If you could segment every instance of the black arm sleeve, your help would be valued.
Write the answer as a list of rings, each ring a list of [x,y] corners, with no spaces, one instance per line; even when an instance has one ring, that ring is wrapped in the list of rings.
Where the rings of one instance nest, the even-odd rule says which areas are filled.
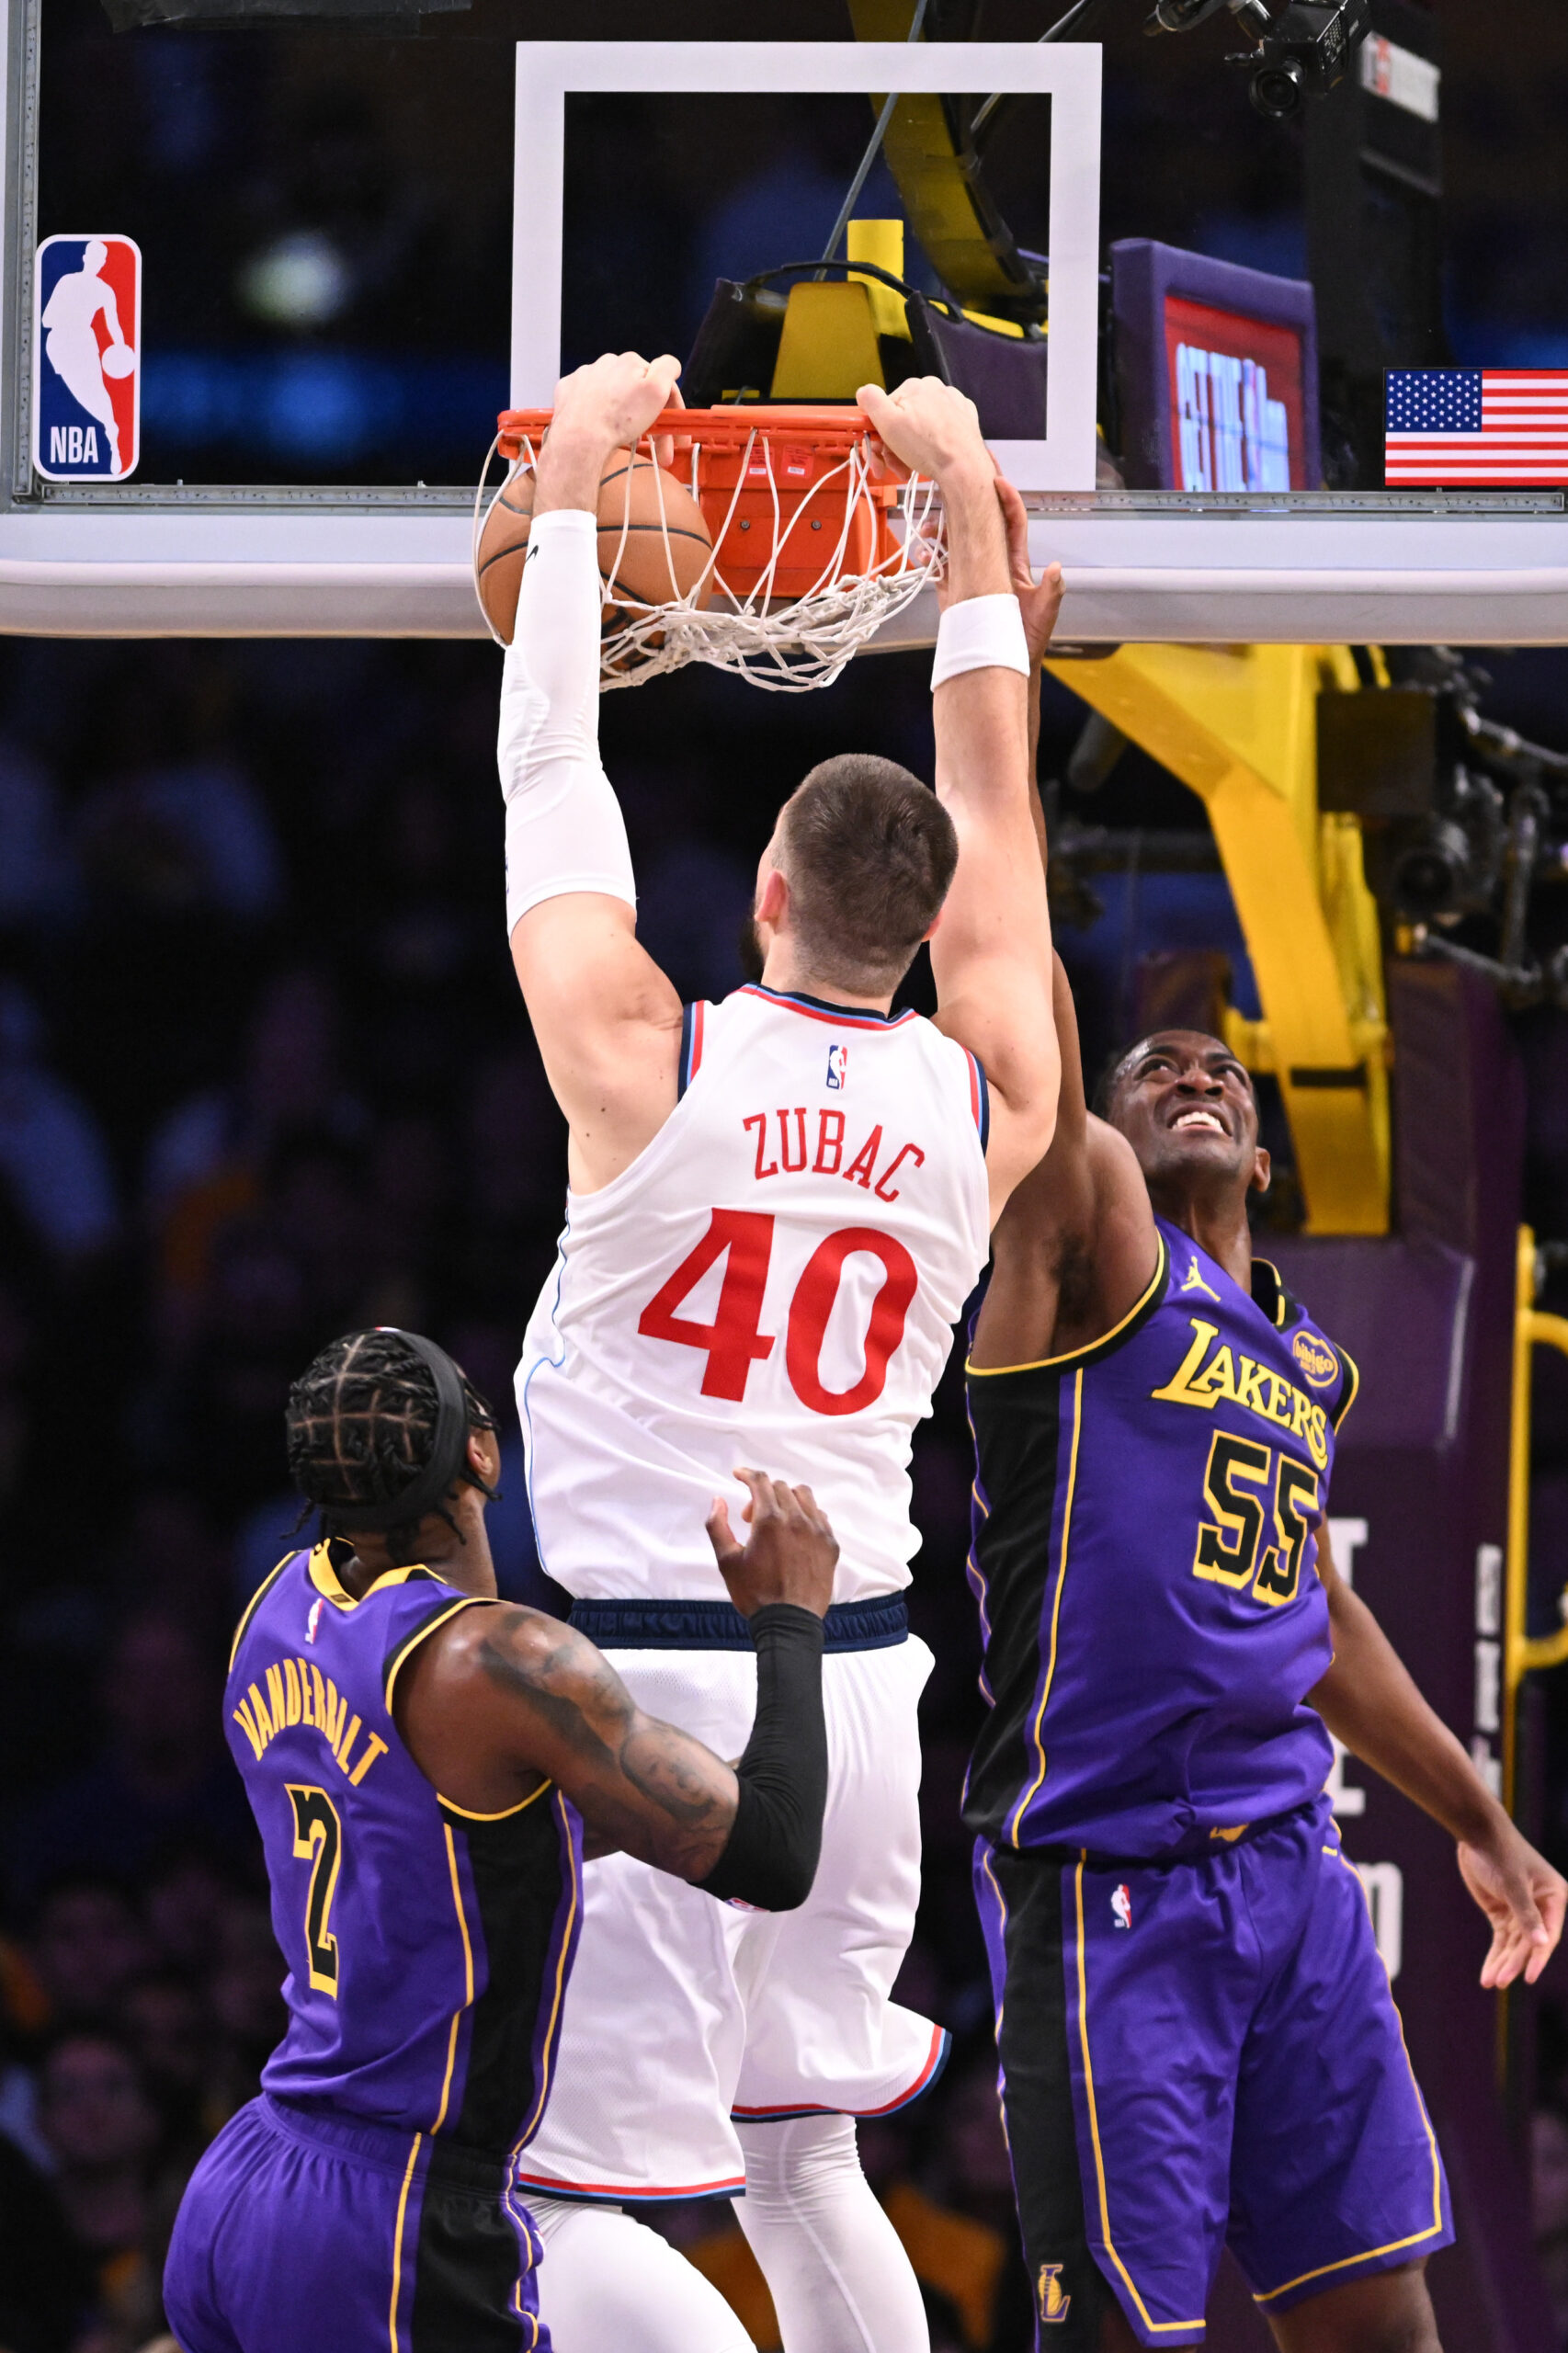
[[[827,1747],[822,1688],[823,1621],[809,1610],[781,1602],[756,1610],[748,1621],[757,1656],[757,1701],[751,1738],[735,1768],[739,1786],[735,1822],[720,1860],[699,1886],[711,1894],[777,1911],[796,1908],[811,1892],[819,1856],[827,1785]]]

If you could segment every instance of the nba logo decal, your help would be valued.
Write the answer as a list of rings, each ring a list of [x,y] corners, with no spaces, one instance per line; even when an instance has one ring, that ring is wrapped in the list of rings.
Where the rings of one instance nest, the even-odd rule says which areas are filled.
[[[306,1638],[307,1643],[313,1645],[316,1640],[323,1607],[323,1599],[319,1597],[313,1602],[308,1617]]]
[[[838,1091],[845,1087],[846,1075],[847,1047],[835,1044],[829,1046],[825,1084],[828,1090]]]
[[[138,245],[125,235],[57,235],[45,239],[37,251],[34,297],[34,467],[40,475],[54,481],[122,481],[133,472],[139,458],[142,258]]]
[[[1115,1928],[1123,1930],[1130,1929],[1131,1922],[1131,1910],[1130,1892],[1126,1884],[1122,1882],[1114,1890],[1110,1899]]]
[[[1040,2318],[1043,2323],[1053,2324],[1065,2323],[1072,2299],[1062,2290],[1061,2274],[1064,2266],[1058,2264],[1042,2264],[1039,2274],[1038,2291]]]

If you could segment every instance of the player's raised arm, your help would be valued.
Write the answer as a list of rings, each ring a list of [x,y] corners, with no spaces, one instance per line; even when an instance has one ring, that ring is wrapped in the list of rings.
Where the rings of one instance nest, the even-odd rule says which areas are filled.
[[[994,1279],[983,1305],[971,1361],[981,1370],[1028,1362],[1091,1343],[1118,1324],[1145,1289],[1157,1260],[1158,1244],[1146,1185],[1128,1141],[1088,1108],[1075,1007],[1065,969],[1052,953],[1052,1015],[1061,1063],[1057,1121],[1049,1150],[1011,1195],[994,1235]],[[1043,870],[1048,846],[1036,772],[1042,658],[1061,602],[1060,573],[1054,565],[1037,587],[1028,558],[1027,514],[1013,485],[998,480],[997,487],[1030,664],[1028,711],[1029,798],[1032,823]]]
[[[1029,805],[1028,766],[1028,654],[1016,596],[994,467],[985,449],[973,404],[952,386],[917,378],[887,395],[868,385],[858,395],[881,437],[900,459],[935,478],[941,493],[948,537],[948,564],[933,681],[937,791],[954,821],[959,841],[958,868],[930,945],[941,1029],[971,1049],[984,1067],[991,1088],[992,1127],[987,1156],[994,1222],[1018,1180],[1039,1161],[1051,1141],[1057,1103],[1059,1063],[1051,1009],[1051,951],[1047,898]]]
[[[721,1896],[775,1910],[794,1908],[810,1893],[820,1847],[828,1767],[822,1693],[823,1618],[831,1599],[838,1545],[810,1492],[742,1470],[750,1495],[751,1537],[744,1549],[733,1534],[724,1504],[716,1502],[708,1532],[733,1597],[749,1623],[757,1656],[757,1709],[747,1749],[733,1768],[693,1737],[640,1711],[607,1658],[576,1631],[535,1611],[508,1606],[463,1613],[400,1688],[400,1727],[417,1763],[444,1795],[480,1813],[503,1812],[548,1776],[584,1816],[589,1853],[623,1850]]]
[[[676,992],[635,938],[635,889],[623,818],[599,758],[597,730],[602,585],[597,558],[597,513],[600,480],[615,449],[631,447],[672,398],[679,362],[625,354],[603,358],[562,381],[537,471],[534,510],[512,644],[506,657],[497,750],[506,807],[506,910],[513,960],[551,1083],[569,1122],[572,1181],[576,1189],[595,1191],[629,1165],[656,1131],[676,1104],[682,1008]]]

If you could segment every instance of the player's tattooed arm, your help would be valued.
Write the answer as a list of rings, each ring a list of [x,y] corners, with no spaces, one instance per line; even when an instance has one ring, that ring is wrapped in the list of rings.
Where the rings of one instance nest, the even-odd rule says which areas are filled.
[[[762,1859],[763,1879],[774,1885],[779,1852],[787,1863],[820,1835],[822,1796],[797,1757],[769,1773],[777,1759],[756,1756],[769,1697],[784,1680],[791,1704],[821,1723],[819,1620],[829,1605],[837,1551],[831,1529],[809,1492],[742,1471],[749,1494],[750,1539],[743,1548],[718,1502],[708,1525],[718,1563],[737,1607],[753,1623],[758,1652],[758,1709],[752,1746],[736,1768],[676,1727],[643,1713],[603,1653],[561,1621],[510,1604],[462,1611],[415,1653],[396,1690],[398,1723],[415,1760],[443,1797],[472,1814],[496,1815],[517,1804],[547,1779],[556,1783],[583,1816],[590,1854],[621,1850],[694,1882],[737,1863],[736,1845],[756,1849],[756,1838],[735,1839],[748,1805],[775,1846]],[[816,1657],[802,1669],[798,1648],[802,1627]],[[810,1724],[801,1717],[798,1743],[810,1749]]]
[[[624,1850],[688,1880],[701,1880],[714,1868],[734,1825],[738,1785],[733,1769],[689,1735],[638,1709],[619,1675],[595,1646],[570,1630],[529,1612],[508,1609],[487,1612],[480,1632],[479,1665],[493,1685],[516,1705],[514,1742],[531,1768],[542,1768],[583,1813],[589,1853]]]

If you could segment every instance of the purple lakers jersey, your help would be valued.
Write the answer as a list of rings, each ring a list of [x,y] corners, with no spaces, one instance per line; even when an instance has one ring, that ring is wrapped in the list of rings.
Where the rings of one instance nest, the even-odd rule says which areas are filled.
[[[392,1713],[398,1677],[420,1643],[461,1609],[489,1606],[418,1566],[385,1574],[358,1601],[340,1585],[325,1545],[287,1558],[254,1598],[235,1639],[225,1698],[226,1731],[260,1830],[271,1886],[274,1931],[287,1961],[288,2030],[262,2074],[267,2092],[497,2154],[517,2149],[533,2134],[544,2108],[581,1913],[581,1822],[553,1784],[498,1815],[475,1815],[441,1798],[403,1745]]]
[[[1064,1846],[1132,1859],[1175,1853],[1298,1805],[1321,1790],[1332,1759],[1326,1730],[1305,1699],[1332,1662],[1327,1601],[1314,1567],[1338,1426],[1358,1386],[1356,1368],[1287,1293],[1268,1262],[1255,1260],[1250,1296],[1178,1229],[1159,1220],[1160,1262],[1147,1292],[1119,1327],[1085,1351],[1023,1367],[969,1370],[969,1399],[978,1460],[970,1574],[981,1605],[988,1715],[971,1763],[964,1807],[969,1826],[1001,1847]]]

